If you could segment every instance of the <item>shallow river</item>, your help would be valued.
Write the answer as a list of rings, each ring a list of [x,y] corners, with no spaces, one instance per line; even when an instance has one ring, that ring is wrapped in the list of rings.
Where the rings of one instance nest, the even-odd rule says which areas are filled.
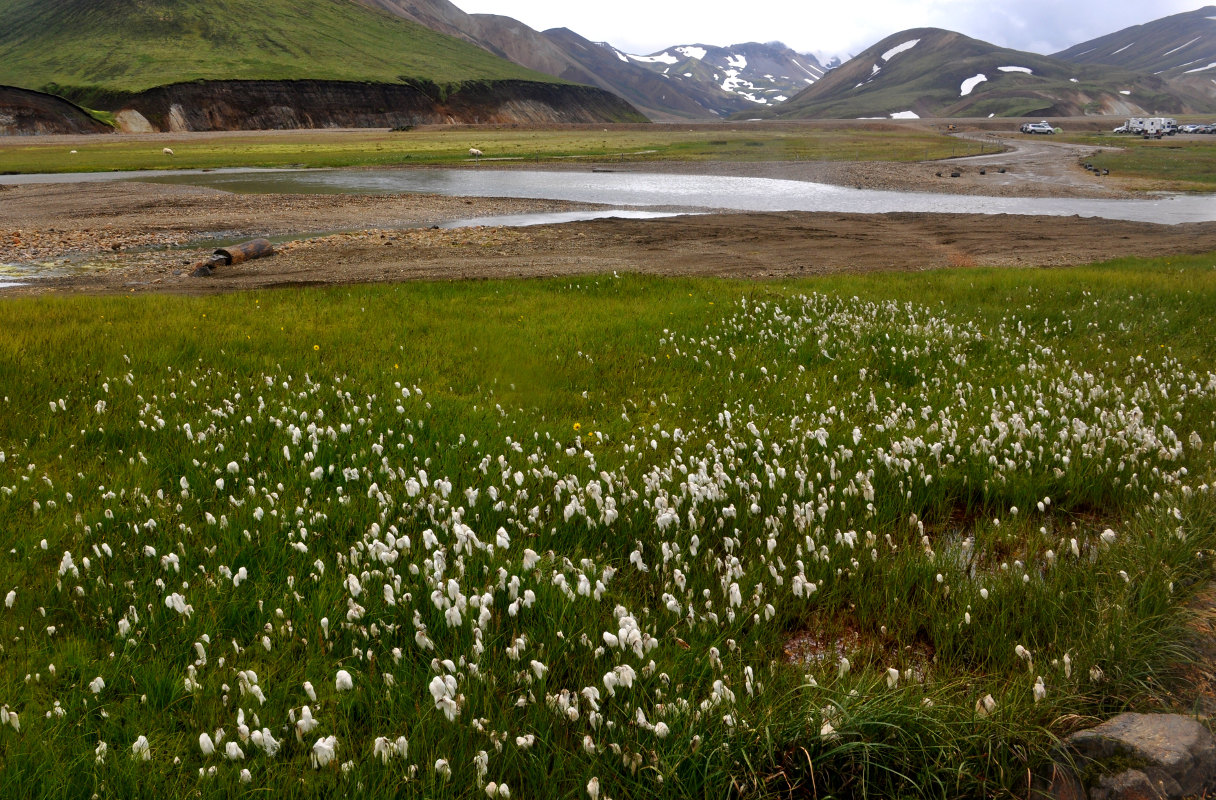
[[[130,179],[207,186],[236,192],[263,193],[433,193],[457,196],[534,198],[605,204],[624,208],[654,206],[703,210],[763,211],[810,211],[868,213],[907,212],[1008,214],[1094,217],[1171,224],[1216,220],[1216,195],[1172,195],[1141,199],[1022,198],[865,190],[802,181],[741,177],[651,174],[640,172],[461,169],[405,169],[255,170],[176,171],[38,176],[0,176],[0,183],[61,182]],[[558,214],[550,219],[529,214],[528,223],[569,221]],[[495,224],[512,224],[506,219]]]

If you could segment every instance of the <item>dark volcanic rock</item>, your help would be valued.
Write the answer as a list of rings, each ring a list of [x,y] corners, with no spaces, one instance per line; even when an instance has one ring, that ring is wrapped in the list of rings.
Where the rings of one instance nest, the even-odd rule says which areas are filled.
[[[1062,752],[1052,784],[1044,793],[1057,798],[1100,800],[1168,800],[1204,796],[1216,791],[1216,739],[1208,729],[1194,719],[1180,715],[1126,713],[1092,729],[1075,733],[1062,742]]]
[[[395,127],[425,124],[646,122],[646,118],[625,101],[601,89],[586,86],[512,80],[467,82],[452,90],[425,83],[388,84],[305,80],[297,81],[217,81],[174,84],[149,90],[124,101],[121,110],[136,110],[158,131],[246,130],[351,127]]]
[[[69,134],[113,132],[111,128],[93,118],[81,108],[60,97],[35,91],[9,86],[0,86],[0,135]]]

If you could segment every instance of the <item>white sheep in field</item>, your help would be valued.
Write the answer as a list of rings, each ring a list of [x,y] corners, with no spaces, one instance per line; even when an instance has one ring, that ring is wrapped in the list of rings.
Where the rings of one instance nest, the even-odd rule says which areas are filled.
[[[470,156],[478,159],[483,156],[483,152],[479,149],[475,148],[470,148],[469,153]]]
[[[163,155],[173,156],[174,152],[171,148],[165,147],[162,151]]]

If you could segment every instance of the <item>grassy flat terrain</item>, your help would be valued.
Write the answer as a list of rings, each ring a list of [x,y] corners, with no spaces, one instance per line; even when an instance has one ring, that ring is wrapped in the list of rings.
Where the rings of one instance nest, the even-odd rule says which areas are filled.
[[[481,78],[518,78],[559,82],[556,78],[536,74],[469,44],[418,25],[344,0],[219,0],[211,3],[194,0],[67,0],[48,4],[39,0],[0,0],[0,83],[54,91],[77,100],[116,95],[184,81],[230,79],[315,79],[396,82],[406,78],[423,78],[442,84]]]
[[[1155,708],[1183,648],[1184,606],[1209,575],[1216,534],[1216,376],[1209,325],[1216,308],[1216,254],[1055,270],[973,270],[763,283],[623,278],[398,285],[189,297],[26,298],[0,302],[0,467],[0,780],[11,797],[228,797],[241,793],[431,797],[1020,796],[1057,737],[1115,710]]]
[[[155,140],[100,136],[64,143],[26,137],[0,142],[0,173],[80,172],[164,168],[215,168],[233,166],[283,167],[381,166],[399,164],[442,164],[469,160],[469,147],[476,144],[488,158],[529,161],[574,158],[640,161],[655,160],[791,161],[798,160],[875,160],[910,161],[980,153],[983,146],[924,131],[875,131],[864,128],[823,130],[741,124],[734,130],[697,126],[690,130],[626,126],[602,128],[498,129],[430,128],[404,132],[378,130],[275,132],[210,135],[158,136]],[[170,144],[176,153],[170,160],[160,150]]]
[[[1062,138],[1066,141],[1111,148],[1086,160],[1098,167],[1110,169],[1113,175],[1136,178],[1145,182],[1145,190],[1216,192],[1216,135],[1185,139],[1174,137],[1152,140],[1104,133],[1100,134],[1067,134]]]

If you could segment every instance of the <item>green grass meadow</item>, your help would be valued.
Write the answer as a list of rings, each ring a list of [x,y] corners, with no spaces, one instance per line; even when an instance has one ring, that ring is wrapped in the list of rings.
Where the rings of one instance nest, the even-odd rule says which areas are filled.
[[[0,310],[0,714],[0,796],[29,798],[160,797],[1022,797],[1057,737],[1123,709],[1162,709],[1187,651],[1185,603],[1208,581],[1216,539],[1216,374],[1210,327],[1216,306],[1216,254],[1044,270],[961,270],[751,283],[624,276],[283,290],[194,298],[151,296],[5,299]]]
[[[1144,190],[1178,192],[1216,192],[1216,137],[1206,136],[1192,138],[1168,137],[1158,140],[1146,140],[1139,137],[1103,133],[1066,135],[1067,141],[1107,148],[1086,160],[1099,169],[1109,169],[1113,176],[1136,179]]]
[[[818,160],[911,161],[980,153],[984,145],[956,140],[931,131],[898,130],[828,129],[794,125],[750,126],[742,122],[736,126],[695,126],[690,129],[665,126],[577,126],[540,128],[446,127],[394,132],[378,130],[161,135],[152,140],[97,136],[68,144],[29,139],[0,144],[0,173],[45,173],[156,169],[204,169],[226,167],[318,167],[428,165],[470,162],[469,147],[478,146],[489,160],[510,163],[580,159],[638,162],[667,160],[776,161]],[[171,158],[161,151],[167,144],[175,151]]]

